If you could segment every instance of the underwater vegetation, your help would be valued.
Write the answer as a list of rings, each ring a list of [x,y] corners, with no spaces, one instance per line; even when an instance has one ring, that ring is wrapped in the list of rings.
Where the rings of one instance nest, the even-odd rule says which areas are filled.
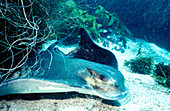
[[[169,87],[170,87],[170,64],[166,65],[168,63],[164,64],[166,63],[159,61],[156,60],[161,58],[154,57],[156,56],[150,53],[146,55],[147,52],[144,51],[143,47],[144,43],[142,43],[144,42],[140,43],[138,48],[137,51],[136,57],[134,59],[126,60],[124,62],[124,66],[128,67],[132,73],[133,72],[136,73],[149,75],[155,79],[155,81],[156,81],[164,86]],[[152,52],[151,48],[146,50],[150,52]],[[144,47],[148,47],[146,46],[144,46]]]
[[[165,77],[170,79],[170,64],[166,65],[163,63],[158,63],[160,64],[156,64],[155,67],[156,67],[155,71],[154,71],[157,76]]]
[[[170,25],[169,22],[170,18],[169,13],[169,9],[170,5],[169,0],[85,0],[86,4],[100,5],[104,7],[105,9],[110,11],[111,12],[116,12],[121,20],[121,21],[125,23],[125,24],[128,28],[134,35],[135,37],[140,38],[144,38],[145,35],[148,38],[149,42],[153,42],[157,44],[157,45],[167,49],[170,50],[169,44],[168,44],[170,41],[170,33],[169,29]],[[77,2],[82,1],[80,0],[74,0]]]
[[[170,88],[170,64],[166,65],[164,63],[160,63],[155,65],[156,69],[154,71],[154,75],[153,76],[156,80],[157,81],[163,85]]]
[[[111,13],[106,10],[100,5],[95,7],[85,8],[81,6],[77,5],[71,0],[64,2],[60,4],[62,8],[58,8],[60,9],[56,10],[56,14],[57,18],[53,21],[53,25],[57,35],[53,35],[56,36],[60,35],[59,37],[67,36],[60,32],[66,32],[72,29],[76,24],[78,27],[82,27],[87,29],[88,31],[92,36],[95,39],[99,37],[104,37],[100,35],[103,33],[106,33],[107,29],[110,28],[117,34],[129,37],[129,38],[133,38],[133,35],[123,23],[122,23],[115,12]],[[61,21],[62,18],[62,23]],[[67,30],[66,28],[67,26]]]
[[[130,59],[129,61],[125,60],[124,65],[130,68],[132,72],[143,74],[149,74],[153,72],[153,66],[154,62],[152,58],[150,57],[137,57],[134,59]]]
[[[166,65],[163,63],[154,64],[153,58],[151,57],[137,57],[133,59],[128,60],[130,61],[125,60],[124,62],[124,66],[129,67],[132,72],[137,73],[150,75],[158,82],[164,86],[169,87],[170,89],[170,64]]]

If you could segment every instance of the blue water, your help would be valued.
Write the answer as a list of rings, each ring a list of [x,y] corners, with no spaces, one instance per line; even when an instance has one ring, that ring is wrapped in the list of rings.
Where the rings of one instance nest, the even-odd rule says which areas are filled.
[[[170,42],[170,24],[169,26],[170,18],[170,10],[169,12],[170,6],[170,1],[168,0],[87,0],[87,4],[92,4],[101,5],[107,10],[110,12],[116,12],[118,15],[120,19],[128,28],[134,35],[134,36],[138,38],[146,39],[149,41],[147,42],[152,42],[161,47],[170,50],[169,44]],[[76,1],[78,0],[74,0]]]

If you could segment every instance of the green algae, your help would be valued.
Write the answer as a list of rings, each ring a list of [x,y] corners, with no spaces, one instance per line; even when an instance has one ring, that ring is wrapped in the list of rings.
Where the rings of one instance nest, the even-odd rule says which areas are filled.
[[[103,29],[108,30],[106,29],[111,28],[117,34],[122,35],[128,37],[132,39],[134,38],[133,35],[128,29],[119,19],[116,13],[114,12],[112,12],[112,13],[106,10],[100,5],[95,8],[95,10],[89,10],[91,11],[82,8],[78,8],[78,6],[74,1],[71,0],[67,1],[62,1],[64,2],[59,4],[61,5],[58,9],[55,13],[56,13],[57,19],[53,21],[55,32],[56,32],[54,36],[50,38],[55,39],[56,37],[61,38],[69,34],[76,24],[80,29],[82,27],[87,29],[88,31],[95,39],[99,37],[103,37],[101,35],[101,31],[99,31]]]
[[[164,63],[160,63],[155,65],[155,68],[154,72],[155,72],[153,76],[155,79],[157,81],[163,85],[169,88],[170,88],[170,64],[166,65]]]
[[[137,57],[134,59],[130,59],[129,61],[125,60],[124,65],[125,66],[129,67],[130,68],[132,72],[136,73],[145,74],[149,74],[153,73],[153,70],[154,66],[153,68],[154,63],[153,58],[149,57]]]
[[[145,74],[149,75],[155,79],[155,81],[166,87],[170,88],[170,64],[166,65],[163,63],[154,64],[153,59],[154,58],[148,57],[141,57],[139,56],[134,59],[130,59],[129,61],[125,60],[124,62],[124,66],[128,67],[128,69],[129,67],[131,71],[135,73]]]

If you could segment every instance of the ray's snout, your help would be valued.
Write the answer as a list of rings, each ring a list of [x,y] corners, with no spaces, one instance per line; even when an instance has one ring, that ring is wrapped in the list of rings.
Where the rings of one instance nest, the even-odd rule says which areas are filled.
[[[108,71],[104,70],[100,71],[100,73],[98,73],[100,69],[96,69],[94,70],[86,67],[86,71],[83,73],[83,77],[87,83],[87,85],[91,88],[93,93],[95,93],[92,95],[96,95],[102,98],[112,100],[118,100],[123,98],[127,95],[128,91],[126,87],[125,88],[124,77],[120,71],[114,70],[116,71],[110,70],[106,70]]]

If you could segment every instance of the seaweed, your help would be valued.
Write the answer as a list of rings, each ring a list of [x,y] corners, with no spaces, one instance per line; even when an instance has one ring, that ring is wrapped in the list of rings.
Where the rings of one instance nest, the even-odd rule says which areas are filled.
[[[155,80],[156,81],[166,87],[170,88],[170,64],[166,65],[162,62],[163,63],[154,64],[152,57],[141,57],[139,56],[134,59],[130,59],[129,61],[125,60],[124,65],[125,66],[130,68],[132,72],[136,73],[145,74],[151,75],[151,78],[152,76]]]
[[[82,8],[78,8],[76,7],[80,7],[71,0],[68,1],[63,3],[62,8],[63,9],[59,8],[56,12],[57,12],[56,14],[58,18],[54,22],[56,33],[60,32],[66,32],[66,26],[69,30],[73,27],[70,27],[75,24],[79,27],[85,27],[89,32],[92,36],[94,38],[102,37],[101,34],[102,32],[99,30],[111,28],[117,34],[129,37],[129,38],[134,39],[133,35],[123,23],[121,22],[116,13],[112,12],[111,14],[110,12],[106,10],[100,5],[91,9]],[[57,36],[61,37],[61,34],[57,34]],[[63,21],[62,23],[60,19],[60,17]],[[71,4],[73,5],[70,5]]]
[[[156,64],[155,67],[154,73],[153,77],[154,77],[156,81],[165,86],[170,88],[170,64],[166,65],[162,62],[163,63]]]
[[[124,65],[125,66],[129,67],[130,68],[132,72],[136,73],[145,74],[151,74],[153,72],[153,68],[154,62],[152,57],[137,57],[134,59],[130,59],[129,61],[125,60]]]
[[[158,76],[165,77],[170,79],[170,64],[166,65],[162,62],[163,63],[156,64],[155,67],[156,67],[155,71],[154,71],[156,76]]]
[[[126,36],[132,39],[134,39],[133,35],[124,24],[125,23],[121,22],[119,18],[115,12],[112,12],[112,13],[104,9],[104,6],[103,8],[100,4],[92,14],[93,15],[97,17],[96,21],[98,21],[96,22],[102,24],[103,28],[110,28],[114,30],[116,34]]]
[[[151,75],[151,78],[152,76],[155,80],[155,81],[164,86],[170,88],[170,79],[165,77],[159,76],[158,76],[154,74],[155,75]]]

